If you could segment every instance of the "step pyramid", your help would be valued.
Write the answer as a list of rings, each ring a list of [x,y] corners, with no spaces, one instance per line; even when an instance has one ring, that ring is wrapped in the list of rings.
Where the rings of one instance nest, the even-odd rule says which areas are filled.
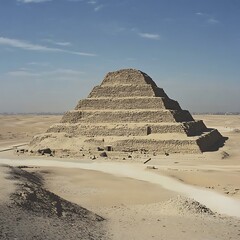
[[[74,110],[69,111],[64,114],[60,123],[54,125],[49,128],[46,133],[34,137],[30,144],[30,148],[34,151],[43,148],[50,148],[56,151],[66,151],[76,153],[85,149],[95,151],[105,149],[118,152],[133,151],[144,151],[162,153],[199,153],[210,150],[223,143],[224,139],[216,129],[208,129],[202,121],[195,121],[188,111],[182,110],[178,102],[169,98],[162,88],[159,88],[156,84],[146,73],[133,69],[123,69],[118,71],[108,73],[100,85],[93,88],[89,95],[86,99],[80,100]]]

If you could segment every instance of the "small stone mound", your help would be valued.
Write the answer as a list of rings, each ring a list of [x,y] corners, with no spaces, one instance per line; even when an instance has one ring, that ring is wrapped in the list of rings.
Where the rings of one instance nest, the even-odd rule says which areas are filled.
[[[203,214],[214,215],[214,212],[213,212],[208,208],[204,205],[192,199],[187,199],[185,200],[184,200],[182,204],[184,208],[193,213],[199,214]]]
[[[240,133],[240,129],[236,129],[238,128],[231,130],[235,133]]]
[[[177,210],[180,214],[184,214],[188,213],[200,215],[204,214],[205,215],[215,215],[215,213],[204,205],[193,199],[184,197],[182,196],[178,196],[177,198],[173,198],[168,201],[165,203],[165,207],[170,207]]]
[[[100,152],[100,157],[108,157],[108,156],[106,152],[102,152],[101,154]]]
[[[42,155],[47,154],[52,155],[52,150],[49,148],[43,148],[45,149],[40,149],[39,148],[38,153]]]
[[[221,154],[221,158],[224,159],[231,157],[230,156],[230,154],[224,151],[222,151]]]

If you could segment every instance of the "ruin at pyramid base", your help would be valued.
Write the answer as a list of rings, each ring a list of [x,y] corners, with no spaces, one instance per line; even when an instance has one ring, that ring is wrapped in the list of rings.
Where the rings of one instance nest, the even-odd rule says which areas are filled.
[[[138,70],[132,69],[124,69],[115,72],[111,72],[107,74],[102,83],[94,88],[86,99],[80,100],[75,109],[65,113],[60,123],[54,125],[49,128],[46,133],[35,136],[29,146],[29,150],[33,153],[41,153],[41,149],[51,149],[55,155],[71,155],[82,156],[84,152],[92,152],[92,153],[104,151],[119,152],[131,152],[169,154],[172,153],[199,153],[216,149],[224,143],[224,139],[216,129],[208,129],[202,121],[195,121],[188,111],[182,110],[178,102],[169,98],[162,88],[157,87],[154,81],[146,74]]]

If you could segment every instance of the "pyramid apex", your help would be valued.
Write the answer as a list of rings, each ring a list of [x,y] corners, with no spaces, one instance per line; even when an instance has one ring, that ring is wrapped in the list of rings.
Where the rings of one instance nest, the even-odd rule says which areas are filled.
[[[115,71],[107,73],[101,85],[136,85],[149,84],[153,86],[157,86],[155,82],[152,79],[152,78],[145,73],[139,70],[130,68],[128,69],[122,69]]]

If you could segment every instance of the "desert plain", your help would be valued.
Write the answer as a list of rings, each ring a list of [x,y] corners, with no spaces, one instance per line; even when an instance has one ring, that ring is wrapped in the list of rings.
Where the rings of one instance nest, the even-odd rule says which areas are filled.
[[[201,154],[148,154],[141,156],[136,153],[118,156],[113,152],[108,154],[107,159],[96,155],[94,161],[91,154],[76,158],[65,157],[59,158],[48,156],[34,156],[23,154],[19,151],[27,145],[34,135],[45,132],[51,125],[60,121],[61,115],[0,115],[0,239],[111,239],[115,240],[126,239],[185,239],[240,239],[240,115],[194,115],[194,119],[203,121],[209,128],[217,128],[224,137],[228,138],[224,145],[216,151],[208,152]]]

